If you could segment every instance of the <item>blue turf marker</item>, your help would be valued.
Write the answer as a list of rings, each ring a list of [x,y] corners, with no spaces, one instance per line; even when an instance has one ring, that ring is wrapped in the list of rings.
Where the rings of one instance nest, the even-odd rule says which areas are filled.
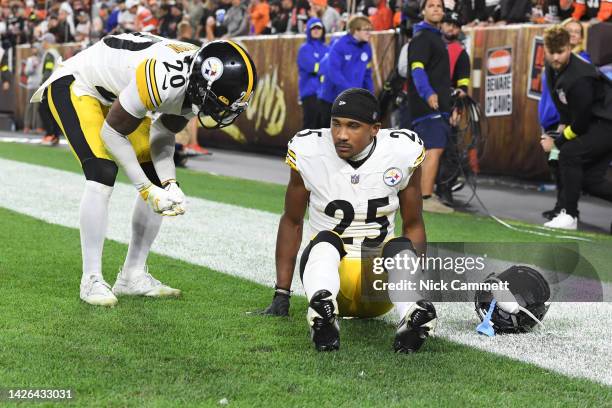
[[[496,304],[496,300],[493,299],[487,312],[482,322],[478,325],[476,329],[478,333],[486,335],[490,337],[495,336],[495,332],[491,324],[490,320]]]

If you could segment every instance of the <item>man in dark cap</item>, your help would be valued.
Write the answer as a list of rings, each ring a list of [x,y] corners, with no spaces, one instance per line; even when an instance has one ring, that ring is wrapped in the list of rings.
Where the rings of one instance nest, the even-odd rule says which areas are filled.
[[[330,129],[306,130],[299,133],[289,142],[286,162],[291,169],[285,200],[285,210],[279,225],[276,249],[277,280],[273,302],[263,313],[275,315],[288,315],[290,290],[296,260],[302,237],[304,214],[308,207],[311,241],[302,254],[300,265],[300,275],[309,303],[307,318],[315,348],[321,352],[339,349],[338,316],[369,317],[380,316],[395,306],[401,318],[393,345],[396,352],[410,352],[418,350],[437,321],[433,304],[420,299],[416,302],[398,301],[386,290],[378,294],[376,273],[368,262],[387,251],[390,243],[420,255],[425,253],[425,228],[421,212],[420,165],[425,156],[424,144],[414,132],[406,130],[380,129],[380,113],[377,99],[366,89],[351,88],[339,94],[332,106]],[[394,238],[394,220],[399,209],[403,223],[401,236]]]

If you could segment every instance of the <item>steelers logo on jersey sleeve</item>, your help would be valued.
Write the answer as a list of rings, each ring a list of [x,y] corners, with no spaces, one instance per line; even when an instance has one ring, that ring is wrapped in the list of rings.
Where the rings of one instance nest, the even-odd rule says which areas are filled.
[[[383,175],[383,180],[385,184],[391,187],[398,185],[401,181],[403,177],[402,171],[398,168],[396,167],[392,167],[385,171]]]

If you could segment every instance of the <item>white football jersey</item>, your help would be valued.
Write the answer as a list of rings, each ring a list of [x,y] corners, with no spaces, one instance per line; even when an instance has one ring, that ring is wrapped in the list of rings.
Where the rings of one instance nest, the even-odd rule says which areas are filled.
[[[144,117],[147,112],[155,112],[187,116],[191,114],[191,106],[183,107],[184,98],[188,80],[189,66],[188,59],[200,48],[192,44],[171,40],[146,33],[130,33],[117,35],[107,36],[95,44],[63,62],[61,66],[33,97],[32,101],[41,97],[44,90],[52,81],[67,75],[74,75],[75,79],[72,89],[76,96],[88,95],[97,98],[103,105],[109,105],[118,97],[125,110],[136,117]]]
[[[300,173],[306,188],[310,192],[309,207],[309,224],[313,234],[325,230],[333,230],[343,238],[348,257],[359,258],[362,244],[366,244],[368,248],[379,247],[394,236],[394,219],[399,206],[398,193],[406,187],[414,171],[425,158],[425,150],[423,144],[417,134],[409,130],[380,129],[376,137],[376,146],[369,158],[356,169],[338,156],[335,149],[330,129],[301,131],[289,141],[286,161],[289,166]]]

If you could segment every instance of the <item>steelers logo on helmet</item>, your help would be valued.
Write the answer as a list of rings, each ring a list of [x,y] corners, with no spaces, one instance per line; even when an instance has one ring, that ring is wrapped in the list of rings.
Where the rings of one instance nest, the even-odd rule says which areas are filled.
[[[187,95],[194,111],[202,125],[206,128],[219,128],[231,125],[236,119],[247,107],[257,85],[257,75],[254,63],[244,48],[231,40],[220,40],[211,42],[202,47],[194,56],[191,67]]]
[[[201,68],[202,76],[210,83],[211,83],[217,80],[222,76],[224,69],[223,64],[219,58],[214,57],[210,57],[203,61]]]
[[[383,180],[385,184],[391,187],[393,187],[400,183],[403,177],[402,171],[398,168],[396,167],[392,167],[385,171],[383,175]]]

